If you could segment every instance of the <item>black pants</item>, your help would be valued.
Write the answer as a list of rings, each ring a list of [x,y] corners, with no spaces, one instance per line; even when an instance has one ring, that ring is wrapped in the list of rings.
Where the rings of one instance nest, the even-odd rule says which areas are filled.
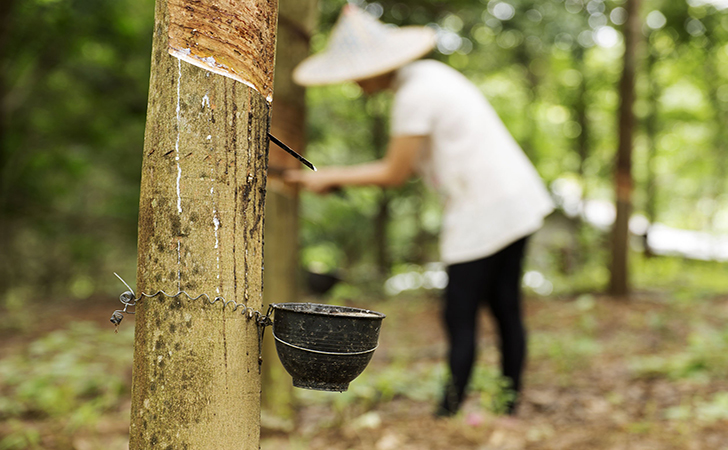
[[[450,415],[456,413],[463,399],[472,370],[476,352],[477,324],[477,313],[479,305],[487,303],[495,320],[499,335],[502,375],[511,382],[511,387],[516,393],[516,398],[521,386],[521,377],[525,360],[526,348],[526,333],[522,322],[521,305],[521,285],[522,263],[527,238],[523,238],[490,256],[474,261],[448,266],[449,280],[445,295],[444,320],[449,340],[449,362],[451,377],[445,391],[439,414]],[[507,412],[513,415],[516,406],[517,398],[507,404]]]

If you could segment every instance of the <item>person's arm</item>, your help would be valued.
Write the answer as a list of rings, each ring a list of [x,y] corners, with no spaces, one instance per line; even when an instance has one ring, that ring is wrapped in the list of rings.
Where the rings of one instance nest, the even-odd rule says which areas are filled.
[[[287,182],[299,184],[315,193],[325,193],[340,186],[351,185],[374,185],[386,187],[402,185],[414,171],[415,161],[425,142],[425,136],[402,136],[390,139],[385,157],[376,161],[350,166],[338,166],[323,168],[316,172],[311,172],[300,170],[285,171],[284,178]]]

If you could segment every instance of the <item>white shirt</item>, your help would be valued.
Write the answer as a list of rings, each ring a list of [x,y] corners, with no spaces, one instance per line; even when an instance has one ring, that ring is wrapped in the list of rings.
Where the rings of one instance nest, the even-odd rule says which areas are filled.
[[[440,193],[444,200],[444,215],[440,241],[441,259],[448,264],[467,262],[491,255],[540,228],[544,217],[553,210],[553,203],[543,183],[535,169],[480,91],[463,75],[446,65],[433,60],[420,60],[398,69],[394,83],[394,98],[391,129],[392,136],[427,136],[428,145],[415,167],[427,184]]]

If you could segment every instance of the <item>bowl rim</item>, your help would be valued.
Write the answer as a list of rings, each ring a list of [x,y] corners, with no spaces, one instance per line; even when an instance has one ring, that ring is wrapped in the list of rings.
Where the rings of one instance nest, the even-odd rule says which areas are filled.
[[[279,310],[288,312],[312,315],[317,316],[331,317],[331,316],[347,318],[367,320],[381,320],[387,317],[385,314],[376,311],[353,307],[306,302],[289,302],[285,303],[271,303],[270,306],[275,311]],[[331,312],[311,310],[301,310],[301,306],[318,307],[322,309],[336,309],[336,314],[331,314]]]

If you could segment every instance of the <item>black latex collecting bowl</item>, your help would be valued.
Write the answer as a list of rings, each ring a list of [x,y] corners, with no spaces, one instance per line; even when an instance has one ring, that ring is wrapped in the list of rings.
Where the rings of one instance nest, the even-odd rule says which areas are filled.
[[[345,391],[351,381],[357,377],[367,366],[377,346],[382,319],[386,316],[378,312],[357,308],[309,303],[282,303],[271,305],[275,312],[273,323],[273,332],[279,357],[284,367],[292,377],[294,386],[302,388],[330,391]]]

